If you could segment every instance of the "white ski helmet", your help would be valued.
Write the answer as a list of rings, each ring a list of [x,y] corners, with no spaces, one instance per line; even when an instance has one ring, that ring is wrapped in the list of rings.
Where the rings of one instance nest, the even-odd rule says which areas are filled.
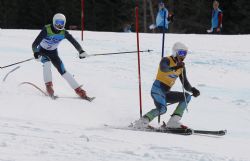
[[[172,55],[170,55],[174,57],[178,56],[177,53],[178,55],[178,51],[186,51],[186,55],[188,51],[188,47],[184,44],[180,42],[176,42],[173,46],[172,51]]]
[[[53,25],[55,29],[59,30],[63,30],[65,27],[66,22],[66,18],[63,14],[59,13],[58,13],[54,15],[53,20]]]

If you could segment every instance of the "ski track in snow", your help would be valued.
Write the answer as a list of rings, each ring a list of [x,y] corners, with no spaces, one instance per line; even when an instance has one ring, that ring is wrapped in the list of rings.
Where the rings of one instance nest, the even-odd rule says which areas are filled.
[[[81,60],[77,58],[77,51],[67,41],[63,41],[58,50],[67,70],[81,83],[90,96],[97,96],[93,103],[76,99],[62,99],[52,100],[42,94],[31,86],[17,86],[24,81],[30,81],[44,89],[41,63],[33,61],[20,64],[21,68],[12,73],[5,82],[0,82],[0,161],[80,161],[84,160],[93,161],[149,161],[153,160],[166,161],[250,161],[249,147],[250,143],[250,130],[246,128],[250,126],[250,92],[249,84],[250,60],[248,43],[250,39],[249,35],[238,36],[166,34],[166,51],[169,53],[174,42],[181,41],[187,44],[191,51],[186,60],[187,72],[190,83],[201,91],[201,97],[193,98],[189,106],[189,112],[185,112],[183,122],[195,129],[213,130],[228,129],[228,134],[223,137],[199,136],[201,135],[183,136],[113,129],[102,126],[106,124],[124,127],[139,117],[137,59],[137,53],[122,55],[89,57]],[[154,107],[150,94],[150,90],[153,83],[161,55],[161,34],[140,34],[141,50],[154,49],[152,53],[141,53],[141,67],[143,114]],[[32,57],[31,44],[39,30],[0,30],[0,67]],[[89,54],[93,54],[136,50],[135,33],[128,33],[85,32],[83,47]],[[71,97],[76,97],[74,92],[56,70],[52,68],[55,93],[60,96]],[[168,106],[168,113],[160,118],[166,122],[176,105]],[[1,69],[0,74],[1,81],[15,65],[11,68]],[[74,36],[80,42],[79,31],[70,31]],[[183,91],[178,81],[172,90]],[[152,122],[152,125],[158,126],[157,119]]]
[[[42,160],[46,157],[46,160],[53,160],[55,159],[64,161],[69,160],[75,161],[83,159],[90,160],[130,160],[165,160],[170,161],[174,160],[195,161],[211,161],[215,160],[240,161],[240,160],[228,157],[223,157],[213,154],[196,151],[172,145],[159,146],[146,143],[142,143],[136,144],[129,139],[127,140],[112,135],[112,132],[120,133],[120,136],[122,131],[117,131],[109,129],[104,130],[102,129],[95,129],[87,128],[86,130],[80,127],[75,126],[55,124],[50,124],[39,122],[33,123],[29,121],[0,118],[0,129],[1,127],[0,135],[1,139],[0,144],[0,149],[1,153],[0,158],[1,161]],[[12,155],[13,151],[16,155]],[[108,149],[105,148],[109,145]]]

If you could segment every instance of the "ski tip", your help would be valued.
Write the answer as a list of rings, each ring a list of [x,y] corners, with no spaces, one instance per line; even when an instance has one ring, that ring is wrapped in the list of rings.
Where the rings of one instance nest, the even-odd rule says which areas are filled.
[[[218,130],[213,131],[201,130],[194,130],[194,132],[195,134],[208,135],[223,136],[227,134],[227,130],[220,130],[216,131]]]
[[[55,99],[60,98],[58,96],[54,95],[50,96],[49,97],[53,100],[57,100]]]
[[[227,134],[227,130],[220,130],[219,133],[221,136],[226,135]]]
[[[87,101],[91,102],[97,97],[87,97],[86,100],[89,100]]]

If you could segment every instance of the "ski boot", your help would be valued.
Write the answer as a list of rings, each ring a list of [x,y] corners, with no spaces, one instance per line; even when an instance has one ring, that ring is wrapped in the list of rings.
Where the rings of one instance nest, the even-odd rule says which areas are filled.
[[[176,129],[180,129],[178,128],[184,129],[188,129],[188,127],[184,125],[180,122],[181,118],[181,116],[176,115],[172,115],[168,122],[166,123],[168,124],[163,123],[163,126],[165,126],[165,128]]]
[[[138,129],[147,129],[149,126],[149,122],[150,122],[148,118],[146,117],[141,117],[140,119],[135,121],[132,126],[133,128]]]
[[[84,91],[81,87],[81,86],[75,89],[76,94],[79,96],[79,97],[88,101],[91,102],[96,98],[94,97],[89,97],[86,95],[86,91]]]
[[[83,99],[87,99],[86,91],[85,91],[80,87],[79,87],[75,89],[76,94],[81,98]]]
[[[194,132],[194,130],[190,128],[189,128],[181,123],[180,120],[181,120],[181,116],[176,115],[172,115],[168,122],[167,121],[167,125],[164,121],[163,124],[160,128],[161,130],[166,131],[166,130],[170,133],[185,135],[192,135]]]
[[[53,83],[51,82],[47,82],[46,84],[45,82],[46,88],[46,89],[48,96],[53,97],[54,97]]]

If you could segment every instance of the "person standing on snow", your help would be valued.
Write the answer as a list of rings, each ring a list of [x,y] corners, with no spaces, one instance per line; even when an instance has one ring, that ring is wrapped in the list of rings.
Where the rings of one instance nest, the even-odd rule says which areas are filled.
[[[157,14],[156,21],[156,27],[158,32],[161,33],[165,30],[166,33],[168,29],[168,24],[173,21],[173,16],[174,15],[170,14],[169,13],[163,2],[160,2],[159,5],[159,10]],[[164,13],[165,15],[165,25],[164,22]]]
[[[191,86],[187,78],[186,74],[186,70],[184,60],[188,52],[188,48],[182,42],[178,42],[173,45],[172,54],[171,56],[162,58],[159,66],[158,73],[156,79],[153,84],[151,91],[151,95],[154,101],[156,108],[151,110],[133,124],[135,128],[147,128],[149,123],[156,117],[163,114],[167,112],[167,103],[179,103],[176,108],[174,112],[169,120],[166,125],[167,128],[187,128],[187,126],[183,125],[180,121],[187,106],[191,99],[191,94],[184,92],[186,93],[175,91],[171,91],[171,87],[175,84],[176,79],[179,77],[183,86],[187,91],[192,92],[193,97],[197,97],[201,94],[196,88]]]
[[[211,29],[206,31],[209,33],[216,34],[220,34],[222,30],[222,20],[223,16],[222,12],[219,8],[219,2],[215,0],[213,3],[212,19],[211,20]]]
[[[49,96],[54,97],[54,93],[52,80],[51,63],[53,64],[58,71],[62,76],[69,84],[75,91],[77,95],[81,97],[82,99],[86,99],[90,98],[86,95],[86,93],[76,81],[72,75],[67,71],[66,70],[62,61],[58,55],[58,53],[57,49],[60,42],[65,38],[70,41],[73,46],[78,50],[80,59],[84,58],[89,55],[84,51],[80,45],[72,36],[69,32],[65,30],[66,19],[64,15],[60,13],[58,13],[54,15],[53,20],[53,24],[49,24],[44,27],[35,40],[32,45],[32,49],[34,54],[35,59],[43,63],[43,75],[46,88],[47,92]]]

